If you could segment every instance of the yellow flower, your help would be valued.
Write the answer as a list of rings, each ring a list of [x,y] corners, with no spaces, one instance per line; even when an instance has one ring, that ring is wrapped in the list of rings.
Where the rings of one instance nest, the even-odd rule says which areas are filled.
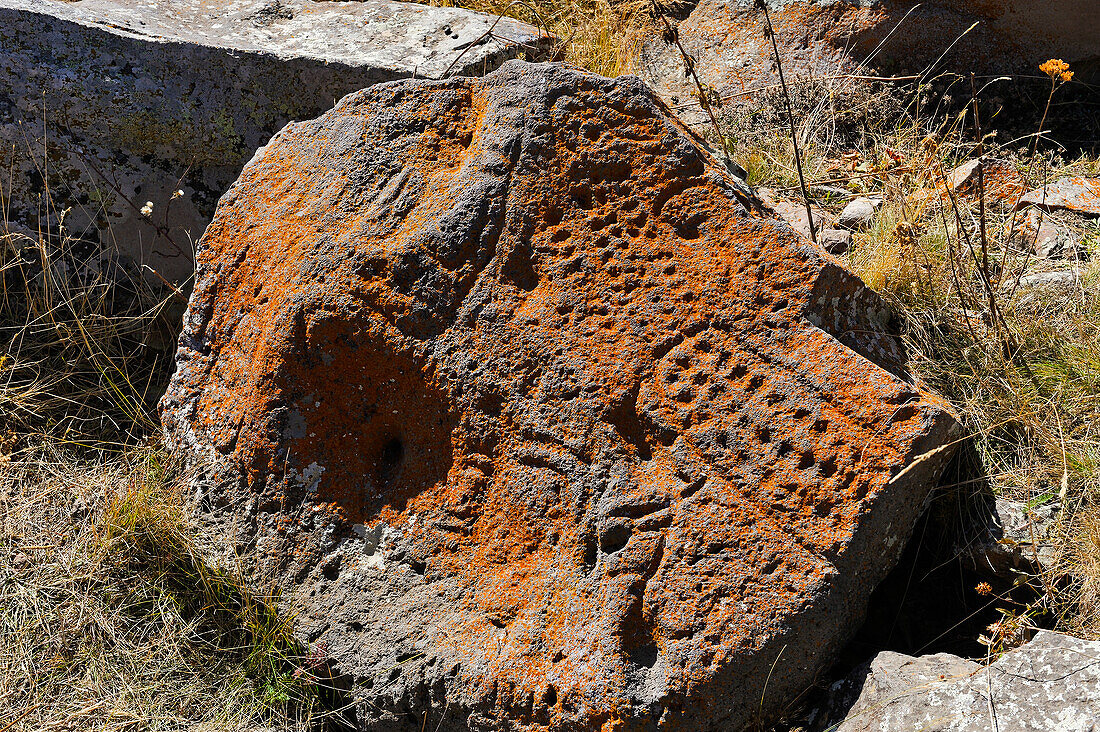
[[[1069,70],[1069,65],[1060,59],[1051,59],[1040,65],[1039,69],[1050,77],[1054,81],[1069,82],[1073,77],[1073,72]]]
[[[985,596],[992,593],[992,589],[991,585],[987,582],[980,582],[975,588],[978,594]]]

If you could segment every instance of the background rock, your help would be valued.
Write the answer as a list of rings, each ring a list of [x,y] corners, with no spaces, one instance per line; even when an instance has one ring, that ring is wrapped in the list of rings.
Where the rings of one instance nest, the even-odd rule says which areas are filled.
[[[842,211],[837,221],[837,225],[841,228],[853,231],[862,231],[870,227],[875,213],[882,204],[882,198],[872,198],[862,197],[849,202]]]
[[[1019,288],[1074,288],[1080,285],[1080,278],[1077,272],[1068,270],[1042,272],[1027,274],[1019,278]]]
[[[1051,503],[1029,509],[1026,504],[998,497],[993,500],[984,526],[979,527],[971,544],[964,549],[975,570],[1001,578],[1014,579],[1013,573],[1052,569],[1056,556],[1052,540],[1061,504]]]
[[[1071,228],[1056,220],[1055,216],[1038,208],[1032,207],[1027,210],[1026,214],[1018,219],[1015,227],[1011,233],[1011,241],[1021,251],[1028,252],[1045,259],[1080,259],[1086,257],[1087,253],[1082,246],[1079,239]]]
[[[1019,207],[1034,206],[1048,211],[1055,210],[1064,210],[1092,217],[1100,217],[1100,179],[1092,179],[1080,177],[1067,177],[1025,194],[1019,202]]]
[[[936,70],[993,75],[1011,73],[1036,74],[1039,64],[1053,57],[1066,59],[1077,71],[1079,79],[1093,79],[1100,56],[1100,41],[1094,29],[1100,26],[1100,5],[1093,0],[990,2],[963,0],[929,0],[918,4],[907,0],[824,0],[768,0],[787,81],[813,78],[828,80],[853,71],[863,64],[892,73],[919,73],[936,64]],[[679,25],[679,39],[693,59],[702,83],[728,104],[743,96],[779,84],[772,49],[765,33],[763,14],[754,8],[754,0],[701,0]],[[639,72],[684,119],[693,123],[705,121],[691,78],[685,75],[682,54],[669,39],[656,35],[647,41],[639,56]]]
[[[880,653],[870,665],[860,697],[836,732],[931,729],[947,732],[993,732],[997,730],[1034,730],[1038,732],[1087,732],[1096,728],[1096,711],[1100,706],[1100,642],[1092,642],[1041,630],[1031,642],[1000,657],[987,668],[945,653],[917,658],[890,652]]]
[[[852,241],[852,232],[840,229],[826,229],[819,233],[819,243],[825,250],[833,254],[841,254],[845,253],[850,249]]]
[[[40,222],[54,229],[63,210],[68,233],[87,241],[87,251],[121,252],[177,284],[188,280],[193,270],[193,246],[209,221],[216,203],[258,147],[289,120],[313,118],[351,91],[394,78],[482,73],[522,50],[545,42],[530,25],[466,11],[379,0],[360,2],[314,2],[310,0],[149,0],[138,4],[116,0],[0,0],[0,159],[8,217],[38,231]],[[140,214],[147,201],[153,204],[151,216]]]
[[[170,440],[209,458],[219,474],[199,487],[204,514],[259,575],[278,577],[304,641],[326,646],[336,671],[350,680],[362,729],[630,728],[735,729],[777,710],[810,682],[859,623],[869,593],[896,560],[941,466],[955,425],[942,403],[914,386],[882,300],[760,207],[634,77],[609,80],[559,67],[511,62],[486,78],[387,83],[351,95],[318,120],[288,126],[250,163],[224,198],[200,246],[198,277],[162,417]]]

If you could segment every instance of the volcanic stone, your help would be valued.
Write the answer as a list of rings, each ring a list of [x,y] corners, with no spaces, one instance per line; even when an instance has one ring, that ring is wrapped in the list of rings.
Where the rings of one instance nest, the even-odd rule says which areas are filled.
[[[862,197],[849,202],[842,211],[837,221],[838,227],[852,231],[862,231],[870,227],[875,213],[882,204],[882,198],[872,198]]]
[[[119,253],[178,285],[193,274],[193,247],[212,215],[217,201],[259,147],[290,120],[314,118],[350,91],[397,78],[483,73],[526,48],[542,46],[546,40],[534,28],[513,20],[462,10],[380,0],[357,2],[315,2],[311,0],[84,0],[0,0],[0,169],[4,170],[5,215],[31,229],[57,231],[61,211],[68,234],[86,242],[93,255]]]
[[[905,371],[906,358],[882,301],[817,248],[768,215],[637,78],[610,80],[556,66],[510,62],[485,78],[387,83],[352,94],[316,121],[288,125],[252,160],[223,199],[199,247],[199,270],[163,415],[168,439],[209,460],[212,473],[198,485],[201,513],[259,576],[277,578],[301,635],[350,684],[361,729],[735,729],[776,711],[809,683],[860,622],[869,593],[896,560],[949,449],[955,421]]]

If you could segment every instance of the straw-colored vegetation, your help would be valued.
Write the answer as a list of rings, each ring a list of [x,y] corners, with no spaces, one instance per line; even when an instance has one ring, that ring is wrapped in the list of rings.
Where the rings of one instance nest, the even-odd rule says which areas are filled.
[[[503,15],[524,20],[556,39],[553,54],[554,60],[608,76],[618,76],[632,71],[634,58],[646,30],[653,22],[653,0],[419,0],[431,5],[463,7],[493,15]],[[673,0],[662,5],[671,10],[684,5],[683,0]]]

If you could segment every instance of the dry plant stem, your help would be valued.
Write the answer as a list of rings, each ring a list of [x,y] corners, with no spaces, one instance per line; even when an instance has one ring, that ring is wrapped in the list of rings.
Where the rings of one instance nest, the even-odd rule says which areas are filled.
[[[1052,102],[1053,97],[1058,87],[1056,78],[1052,77],[1052,83],[1040,122],[1033,138],[1030,161],[1024,178],[1025,184],[1030,184],[1036,161],[1037,145],[1042,133]],[[1019,287],[1020,281],[1026,271],[1026,267],[1032,253],[1031,251],[1026,251],[1024,261],[1024,266],[1020,267],[1010,292],[1010,297],[1014,296]],[[1013,232],[1017,224],[1020,208],[1018,199],[1014,208],[1008,231]],[[1002,271],[1006,265],[1009,249],[1007,246],[1002,255]],[[1045,204],[1046,189],[1044,185],[1043,199]],[[1025,195],[1021,193],[1020,199]]]
[[[654,13],[661,19],[668,35],[674,43],[682,56],[687,71],[690,75],[697,89],[700,105],[706,111],[719,143],[723,146],[723,153],[728,153],[726,139],[718,123],[704,86],[696,73],[694,60],[684,48],[680,41],[677,30],[666,17],[664,9],[657,0],[653,0]]]
[[[766,27],[766,33],[771,43],[784,98],[788,120],[796,167],[808,219],[808,223],[812,241],[816,245],[818,241],[815,222],[813,216],[808,188],[805,180],[800,151],[789,92],[784,76],[781,63],[781,59],[767,6],[766,0],[757,0],[756,7],[763,10]]]
[[[1004,350],[1005,359],[1010,359],[1014,350],[1010,346],[1010,339],[1004,319],[999,310],[992,285],[993,279],[989,263],[989,249],[987,229],[986,194],[984,171],[985,161],[984,139],[980,121],[977,91],[973,74],[971,74],[972,100],[978,158],[977,170],[978,176],[979,230],[981,253],[981,270],[983,279],[987,284],[986,288],[989,308]]]
[[[1007,342],[1002,339],[1009,336],[1002,334],[1002,327],[1004,319],[997,304],[995,293],[988,275],[988,267],[984,269],[962,220],[962,215],[954,193],[947,184],[946,176],[941,176],[944,181],[945,188],[955,217],[957,230],[965,243],[978,271],[979,279],[983,286],[990,309],[990,315],[998,331],[998,335],[1002,342],[1002,347],[1008,348]],[[1005,351],[1006,355],[1012,352],[1012,349]]]
[[[953,246],[949,246],[948,257],[952,279],[952,283],[959,298],[960,304],[963,309],[969,310],[969,305],[960,280],[958,272],[959,263],[956,261],[956,257]],[[948,221],[942,206],[938,207],[944,229],[945,237],[949,243],[951,240]],[[965,316],[964,321],[965,325],[972,342],[978,342],[977,334],[975,332],[969,316]]]

